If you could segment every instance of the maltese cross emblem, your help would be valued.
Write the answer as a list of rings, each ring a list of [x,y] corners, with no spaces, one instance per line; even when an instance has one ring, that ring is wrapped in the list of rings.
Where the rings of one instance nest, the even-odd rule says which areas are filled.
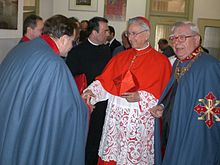
[[[210,128],[213,126],[214,122],[220,122],[220,107],[218,107],[216,106],[220,104],[220,100],[216,100],[216,99],[215,95],[211,92],[209,92],[205,97],[204,99],[199,99],[199,102],[203,103],[202,104],[202,106],[200,103],[194,107],[194,109],[200,116],[199,115],[198,120],[205,120],[206,125]]]

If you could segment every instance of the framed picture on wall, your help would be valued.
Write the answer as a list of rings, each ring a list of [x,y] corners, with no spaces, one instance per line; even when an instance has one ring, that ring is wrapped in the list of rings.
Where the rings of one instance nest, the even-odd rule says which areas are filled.
[[[126,19],[126,12],[127,0],[105,0],[104,15],[104,17],[108,19],[108,20],[115,21],[125,21]]]
[[[73,10],[86,11],[97,11],[98,4],[98,0],[69,0],[69,10]]]
[[[0,0],[0,29],[11,29],[16,30],[17,28],[18,12],[18,1],[6,1]]]
[[[23,6],[22,0],[0,0],[0,38],[17,38],[22,36],[22,11],[23,13],[22,4]]]

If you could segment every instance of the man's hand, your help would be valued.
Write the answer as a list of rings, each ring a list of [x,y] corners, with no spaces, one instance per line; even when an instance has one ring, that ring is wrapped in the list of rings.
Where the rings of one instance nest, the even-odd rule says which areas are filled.
[[[124,98],[129,102],[136,102],[140,101],[140,97],[138,92],[126,92],[122,94],[121,97]]]
[[[92,112],[95,107],[95,106],[90,103],[91,97],[95,97],[95,96],[92,92],[92,91],[88,89],[89,90],[84,91],[81,96],[82,96],[82,97],[86,102],[86,103],[89,107],[89,108]]]
[[[154,107],[149,109],[150,113],[156,118],[158,118],[162,117],[163,112],[164,108],[164,106],[160,105],[158,105]]]

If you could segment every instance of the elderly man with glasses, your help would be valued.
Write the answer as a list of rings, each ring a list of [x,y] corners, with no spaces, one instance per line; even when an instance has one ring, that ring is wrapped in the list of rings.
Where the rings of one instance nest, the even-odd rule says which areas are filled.
[[[170,36],[177,59],[173,67],[173,73],[169,82],[160,99],[159,104],[150,110],[153,115],[157,118],[162,117],[162,140],[161,140],[159,120],[156,121],[155,149],[156,157],[155,163],[158,165],[220,165],[220,90],[219,86],[220,82],[220,62],[202,50],[200,43],[200,37],[198,27],[194,24],[190,22],[177,22],[172,28],[172,35]],[[161,154],[161,148],[165,149],[164,158]]]
[[[165,56],[153,49],[148,41],[150,34],[150,23],[145,17],[136,17],[128,20],[127,36],[132,47],[132,48],[121,52],[112,58],[100,76],[84,91],[83,96],[91,106],[103,100],[108,100],[108,104],[106,112],[105,122],[99,149],[99,156],[100,158],[98,164],[124,164],[122,165],[139,164],[150,165],[154,164],[154,117],[149,113],[148,109],[156,105],[170,77],[171,67],[169,60]]]

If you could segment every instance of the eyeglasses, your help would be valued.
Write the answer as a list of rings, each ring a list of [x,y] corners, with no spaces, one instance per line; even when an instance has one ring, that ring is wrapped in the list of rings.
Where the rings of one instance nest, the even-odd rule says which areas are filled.
[[[172,35],[169,37],[169,41],[170,39],[173,43],[174,42],[178,40],[180,42],[185,42],[187,38],[188,38],[196,36],[197,35],[180,35],[176,36]]]
[[[140,34],[146,31],[149,31],[147,30],[142,30],[144,31],[136,32],[125,32],[125,36],[127,37],[131,36],[135,37]]]

